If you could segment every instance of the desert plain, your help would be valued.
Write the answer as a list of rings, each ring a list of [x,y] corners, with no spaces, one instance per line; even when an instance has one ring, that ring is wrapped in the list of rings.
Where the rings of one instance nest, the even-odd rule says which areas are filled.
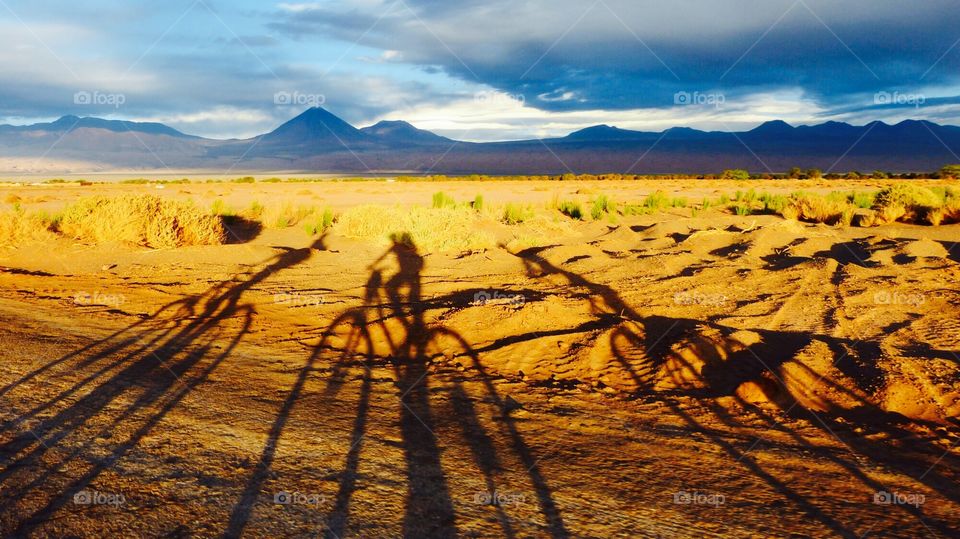
[[[700,202],[752,191],[775,194],[881,190],[893,180],[418,181],[136,184],[0,186],[0,201],[24,211],[53,213],[83,197],[145,196],[185,201],[228,218],[225,244],[164,247],[39,235],[0,250],[0,535],[48,537],[681,537],[947,537],[960,535],[960,317],[960,225],[895,223],[866,227],[803,221]],[[412,217],[420,229],[372,237],[354,232],[368,225],[344,218],[359,207],[384,207],[380,220]],[[556,210],[558,200],[579,203],[587,214],[597,197],[639,207],[659,190],[671,203],[652,211],[611,211],[575,219]],[[310,230],[283,214],[301,205],[328,209],[334,221]],[[476,242],[418,241],[435,234],[473,233]],[[472,200],[478,217],[425,220],[434,212],[463,212]],[[916,185],[950,187],[956,182],[930,180]]]

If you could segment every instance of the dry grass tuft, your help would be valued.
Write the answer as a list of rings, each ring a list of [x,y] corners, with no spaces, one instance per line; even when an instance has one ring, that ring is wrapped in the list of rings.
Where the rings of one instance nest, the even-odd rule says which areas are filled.
[[[334,228],[339,234],[348,237],[381,243],[402,239],[404,243],[411,244],[426,251],[460,251],[489,248],[495,245],[494,237],[490,234],[476,229],[482,222],[475,211],[468,207],[444,208],[400,207],[365,205],[352,208],[340,215]]]
[[[65,209],[56,226],[57,231],[68,237],[92,243],[119,242],[140,245],[153,248],[170,248],[194,245],[216,245],[226,242],[226,235],[221,218],[203,213],[190,202],[165,199],[151,195],[111,197],[97,197],[81,200]]]
[[[53,236],[52,228],[54,224],[53,219],[45,214],[29,214],[18,207],[13,210],[0,212],[0,246],[14,246],[29,240],[37,240],[49,238]]]
[[[945,202],[943,206],[930,210],[927,214],[927,220],[931,225],[938,226],[941,224],[953,224],[960,223],[960,197],[955,197]]]
[[[788,219],[831,224],[850,225],[854,216],[855,208],[846,200],[803,193],[793,194],[780,211],[781,216]]]
[[[899,183],[880,191],[877,195],[872,208],[873,212],[868,224],[881,225],[900,221],[912,223],[929,222],[928,217],[931,213],[944,205],[944,200],[936,193],[926,188],[904,183]]]

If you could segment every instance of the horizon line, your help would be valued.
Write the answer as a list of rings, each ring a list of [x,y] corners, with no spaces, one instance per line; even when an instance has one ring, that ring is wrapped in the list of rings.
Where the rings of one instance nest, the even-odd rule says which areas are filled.
[[[747,133],[769,124],[784,124],[792,129],[808,127],[817,127],[829,124],[836,124],[861,128],[876,124],[893,127],[907,123],[924,123],[944,127],[960,127],[949,124],[941,124],[930,120],[909,118],[892,124],[878,119],[860,125],[842,121],[828,120],[818,124],[806,123],[795,125],[781,119],[766,120],[749,129],[737,131],[706,130],[685,125],[677,125],[658,131],[644,131],[622,128],[608,124],[596,124],[577,129],[561,136],[520,139],[492,140],[480,142],[461,140],[445,137],[454,142],[477,144],[490,144],[563,139],[577,133],[596,128],[607,128],[632,133],[655,134],[664,134],[672,130],[683,129],[706,133]],[[206,140],[223,142],[252,140],[272,133],[284,125],[313,110],[319,110],[331,115],[358,130],[370,128],[385,122],[396,122],[405,123],[419,130],[439,136],[436,132],[417,127],[409,121],[401,119],[383,119],[369,125],[359,127],[321,106],[313,106],[305,109],[279,124],[269,131],[244,138],[237,137],[217,138],[188,133],[162,122],[130,119],[119,119],[97,116],[82,116],[74,114],[65,114],[51,120],[20,124],[8,123],[0,124],[0,127],[28,127],[46,124],[52,124],[67,118],[75,118],[79,121],[89,119],[112,122],[162,126],[187,136]]]

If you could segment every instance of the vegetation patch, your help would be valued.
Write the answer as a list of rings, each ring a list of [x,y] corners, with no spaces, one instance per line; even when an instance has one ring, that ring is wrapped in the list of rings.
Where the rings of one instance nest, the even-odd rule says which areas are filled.
[[[854,207],[845,199],[838,199],[834,197],[826,197],[805,193],[794,193],[779,212],[783,217],[790,219],[829,224],[842,224],[849,225],[852,221],[854,214]]]
[[[533,208],[527,205],[508,203],[504,208],[501,221],[509,225],[514,225],[522,223],[530,219],[534,216]]]
[[[171,248],[195,245],[214,245],[224,243],[227,239],[221,218],[204,213],[188,201],[172,200],[150,195],[139,196],[95,197],[81,200],[65,208],[59,217],[54,220],[53,228],[62,235],[81,241],[93,243],[121,242],[155,248]]]
[[[436,208],[364,205],[349,209],[339,216],[333,228],[339,235],[384,244],[394,241],[417,247],[426,251],[460,251],[489,248],[495,245],[493,235],[476,229],[481,221],[476,212],[468,208]]]
[[[949,210],[944,211],[957,199],[954,193],[943,190],[939,192],[922,187],[905,183],[899,183],[882,190],[876,195],[871,214],[864,221],[865,226],[887,224],[899,221],[910,223],[921,223],[940,224],[948,216]]]

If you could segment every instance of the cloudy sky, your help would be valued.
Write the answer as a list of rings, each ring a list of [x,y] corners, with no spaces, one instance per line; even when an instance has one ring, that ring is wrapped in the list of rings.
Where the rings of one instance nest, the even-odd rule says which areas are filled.
[[[960,125],[960,12],[956,0],[683,0],[354,0],[291,2],[203,0],[134,1],[0,0],[0,123],[24,124],[70,114],[163,122],[189,133],[222,138],[245,137],[267,131],[316,103],[358,126],[384,119],[402,119],[444,135],[469,140],[496,140],[552,136],[600,123],[650,131],[680,126],[725,130],[747,129],[772,118],[799,124],[836,120],[860,123],[918,118]]]

